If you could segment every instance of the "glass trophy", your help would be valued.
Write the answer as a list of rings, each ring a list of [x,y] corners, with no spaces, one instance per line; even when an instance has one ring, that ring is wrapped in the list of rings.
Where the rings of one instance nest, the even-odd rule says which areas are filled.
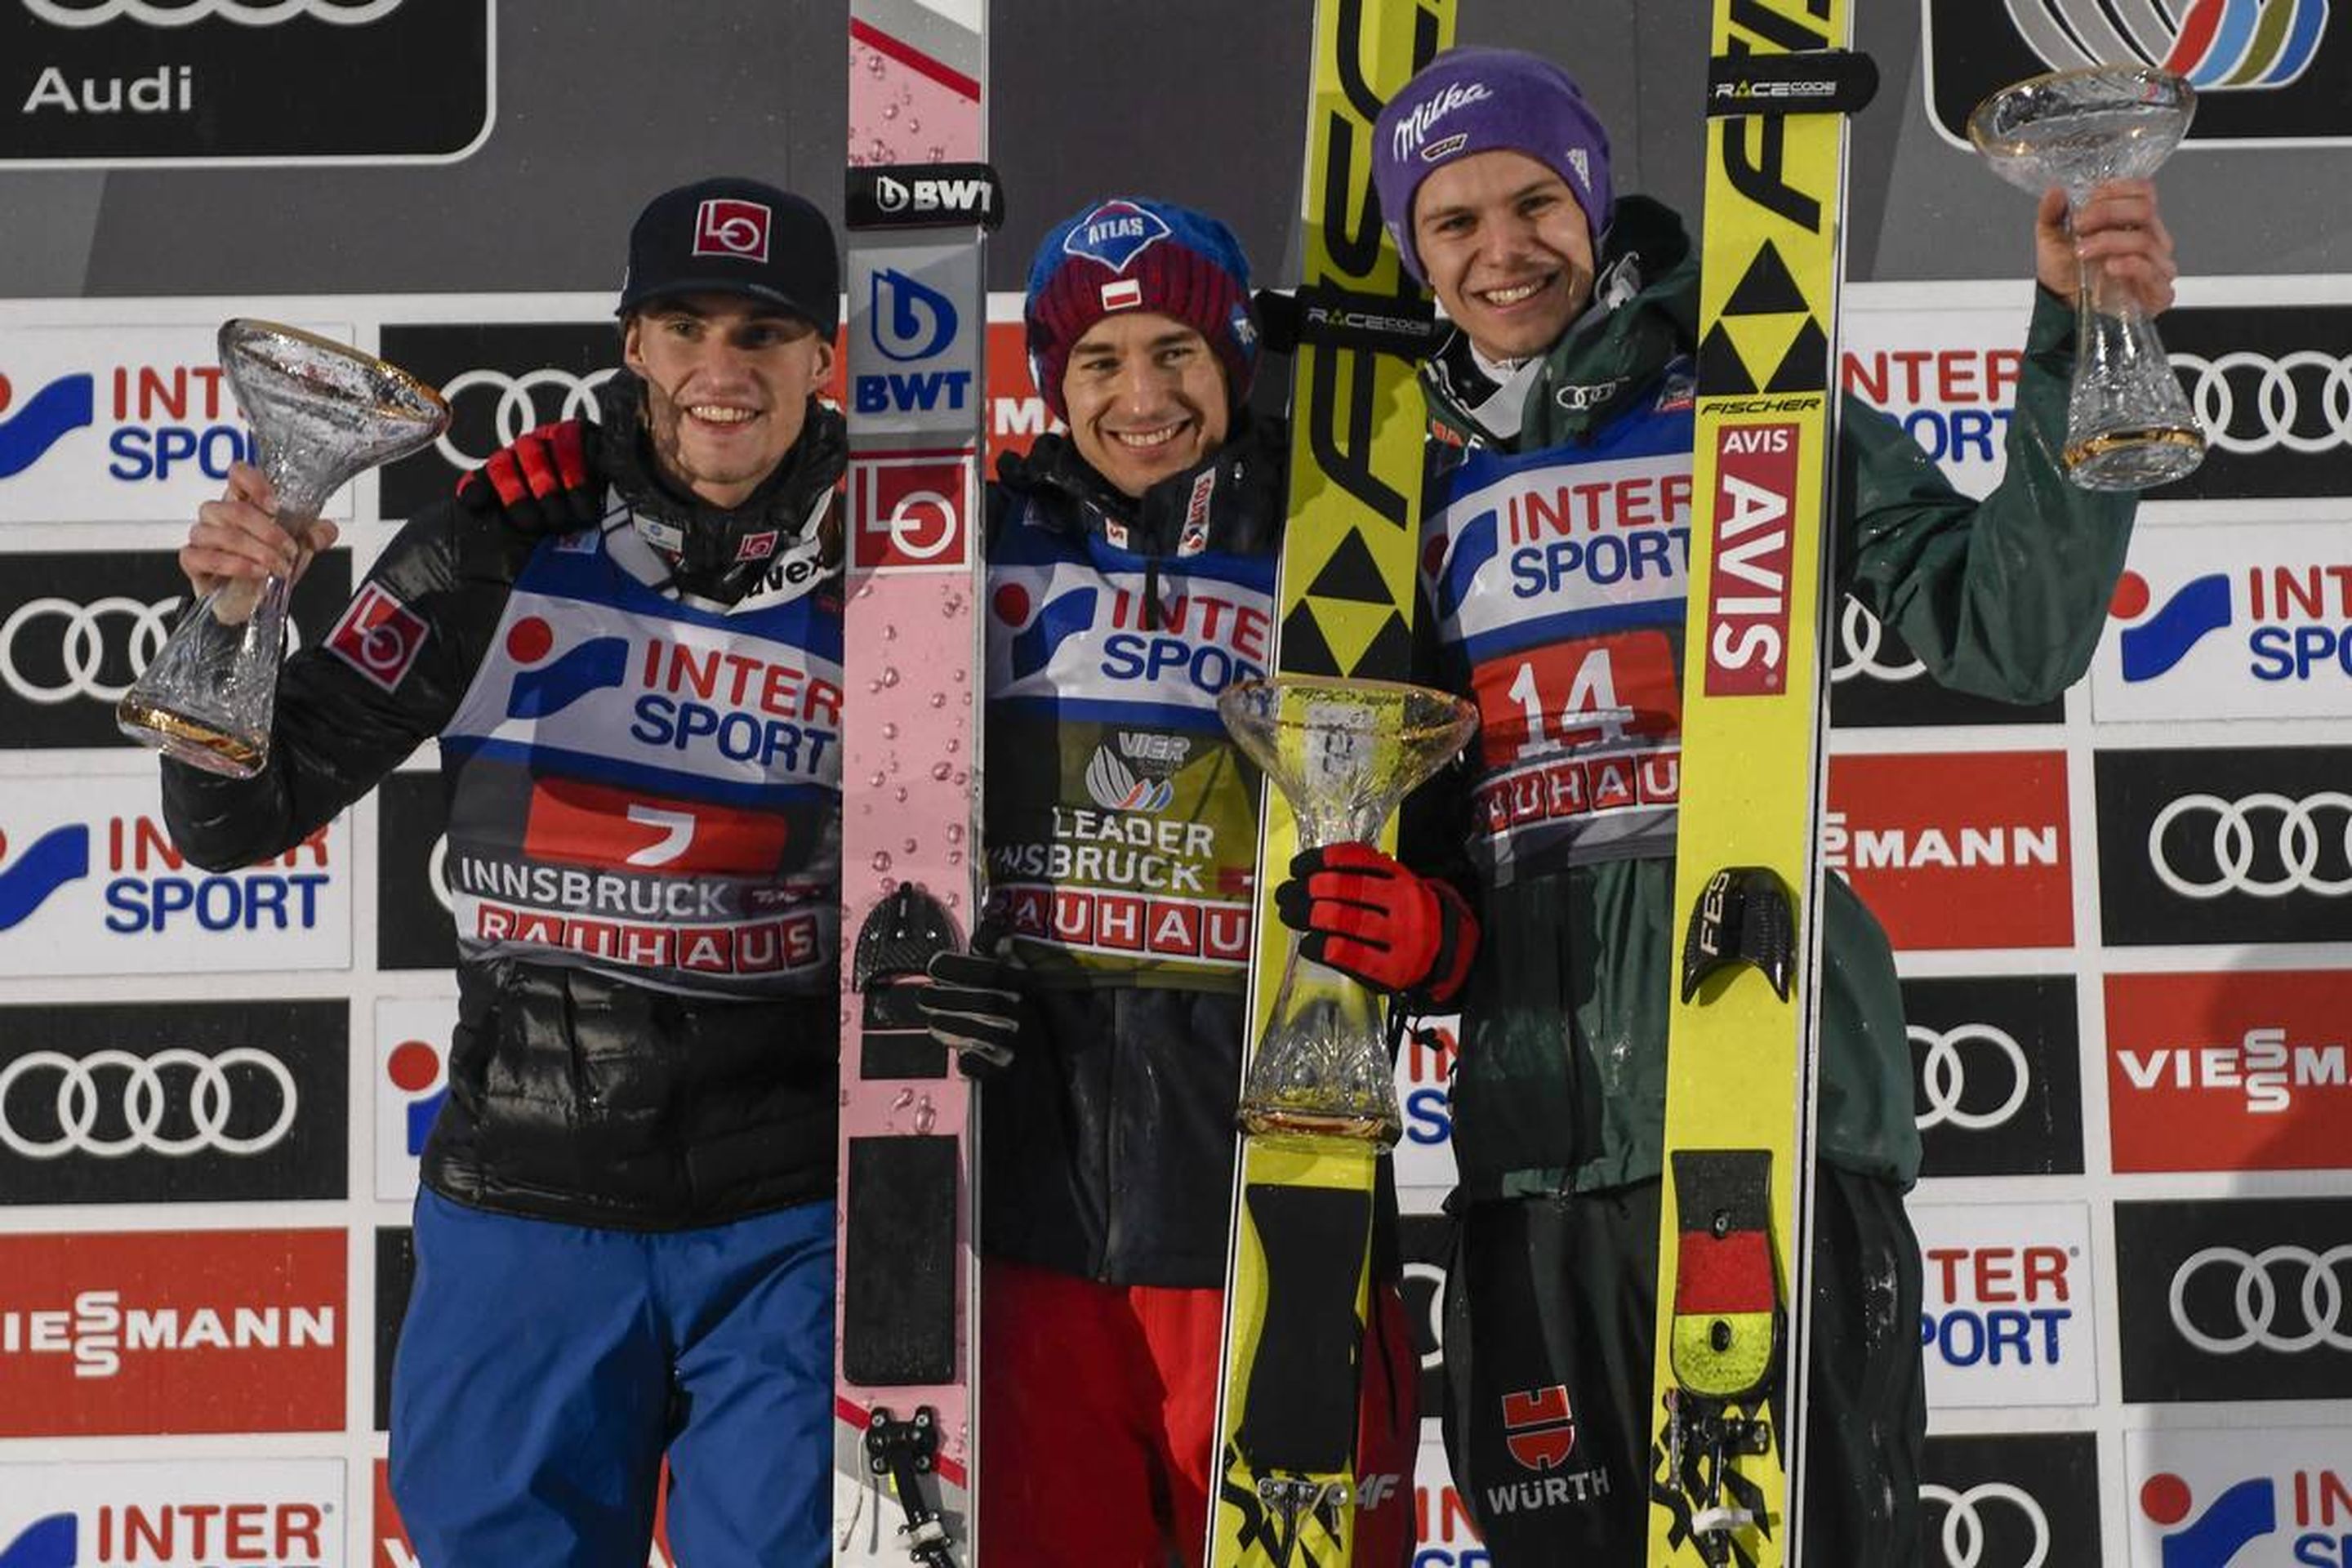
[[[437,393],[406,373],[349,346],[275,322],[236,318],[224,323],[218,333],[218,356],[238,407],[253,433],[254,461],[276,489],[278,524],[299,540],[306,535],[328,499],[357,473],[419,449],[446,428],[449,409]],[[132,739],[207,771],[245,778],[260,772],[267,761],[291,583],[275,574],[263,581],[232,578],[216,587],[188,615],[117,705],[118,726]]]
[[[1231,687],[1218,700],[1220,719],[1281,794],[1296,817],[1299,849],[1373,838],[1403,798],[1463,748],[1477,723],[1470,703],[1441,692],[1402,684],[1285,676]],[[1246,1131],[1341,1136],[1393,1145],[1402,1131],[1378,997],[1357,983],[1303,957],[1295,932],[1269,1019],[1245,1075],[1239,1119]]]
[[[2148,68],[2101,67],[2034,77],[1995,92],[1974,110],[1968,123],[1971,140],[1997,174],[2036,195],[2054,184],[2063,189],[2077,212],[2094,186],[2108,180],[2149,177],[2177,146],[2191,121],[2196,94],[2180,77]],[[2135,490],[2168,483],[2193,471],[2203,458],[2206,438],[2149,319],[2127,289],[2106,279],[2103,269],[2085,265],[2078,291],[2078,346],[2063,457],[2069,477],[2078,487],[2104,490]]]

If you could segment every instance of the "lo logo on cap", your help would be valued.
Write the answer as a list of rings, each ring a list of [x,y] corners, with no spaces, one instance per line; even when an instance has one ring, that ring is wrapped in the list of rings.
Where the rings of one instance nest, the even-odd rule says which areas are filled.
[[[771,209],[763,204],[739,199],[715,198],[703,200],[698,210],[692,247],[692,255],[723,255],[761,262],[768,260]]]

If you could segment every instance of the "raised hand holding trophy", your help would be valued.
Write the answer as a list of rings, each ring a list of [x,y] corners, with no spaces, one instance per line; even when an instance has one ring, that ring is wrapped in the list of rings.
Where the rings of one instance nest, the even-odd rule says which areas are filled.
[[[1996,174],[2035,195],[2058,184],[2078,214],[2093,187],[2109,180],[2150,176],[2177,146],[2192,119],[2196,95],[2182,78],[2142,67],[2100,67],[2034,77],[1987,97],[1969,115],[1969,137]],[[2149,319],[2128,291],[2086,263],[2079,287],[2077,354],[2063,458],[2071,480],[2086,489],[2135,490],[2171,482],[2196,469],[2203,457],[2206,438]]]
[[[327,500],[354,475],[422,447],[446,429],[450,414],[440,395],[408,374],[344,344],[274,322],[234,318],[218,331],[219,359],[239,408],[253,432],[254,460],[277,491],[277,522],[299,541],[316,521]],[[118,726],[134,740],[207,771],[246,778],[267,763],[290,581],[275,574],[260,584],[234,578],[217,587],[186,617],[117,706]]]
[[[1373,838],[1402,799],[1462,748],[1476,726],[1476,713],[1468,702],[1433,689],[1381,681],[1283,676],[1231,687],[1218,698],[1219,716],[1236,742],[1276,785],[1296,818],[1299,850]],[[1362,985],[1303,957],[1296,932],[1266,1028],[1246,1070],[1238,1120],[1247,1131],[1337,1135],[1391,1145],[1402,1130],[1378,998]]]

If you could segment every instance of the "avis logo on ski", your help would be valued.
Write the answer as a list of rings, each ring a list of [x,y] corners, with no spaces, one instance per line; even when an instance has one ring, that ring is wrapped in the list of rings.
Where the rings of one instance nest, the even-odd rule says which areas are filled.
[[[1286,492],[1286,429],[1245,406],[1259,347],[1244,254],[1222,223],[1168,202],[1122,197],[1094,204],[1045,235],[1029,274],[1024,322],[1037,392],[1069,428],[1006,463],[989,494],[984,827],[992,918],[1010,936],[995,955],[941,955],[921,996],[934,1033],[981,1075],[983,1261],[981,1520],[1024,1568],[1202,1561],[1215,1455],[1214,1415],[1257,833],[1258,780],[1216,718],[1215,695],[1266,668]],[[1402,1563],[1412,1547],[1413,1352],[1393,1275],[1379,1287],[1365,1358],[1366,1473],[1400,1479],[1366,1494],[1361,1563]]]
[[[845,467],[843,421],[814,397],[833,366],[840,266],[832,230],[814,205],[755,181],[717,178],[655,196],[632,226],[618,314],[625,368],[598,389],[598,416],[530,431],[405,525],[375,562],[339,635],[286,662],[267,769],[238,782],[163,763],[164,814],[187,858],[211,868],[247,864],[303,840],[426,742],[438,740],[457,889],[459,1007],[443,1096],[424,1150],[415,1236],[419,1265],[392,1386],[390,1484],[422,1562],[535,1563],[646,1561],[666,1451],[668,1530],[682,1561],[826,1562],[830,1377],[812,1374],[831,1340],[835,1121],[841,595],[834,491]],[[301,565],[261,471],[238,464],[224,498],[203,506],[181,558],[194,589]]]
[[[1673,912],[1679,769],[1689,531],[1715,529],[1719,646],[1708,649],[1709,693],[1785,679],[1793,449],[1769,423],[1722,454],[1728,505],[1695,507],[1690,489],[1699,254],[1677,215],[1612,186],[1608,133],[1559,66],[1518,51],[1460,47],[1429,65],[1384,110],[1375,173],[1383,219],[1454,329],[1422,371],[1433,437],[1421,568],[1438,652],[1424,676],[1475,700],[1483,729],[1443,800],[1409,813],[1404,858],[1475,909],[1454,1093],[1462,1249],[1451,1277],[1445,1418],[1457,1483],[1498,1565],[1643,1563],[1651,1507],[1652,1366]],[[2145,182],[2105,186],[2067,234],[2056,192],[2035,216],[2036,289],[2004,483],[1980,503],[1955,493],[1894,422],[1846,403],[1834,539],[1837,585],[1900,631],[1945,685],[2016,701],[2045,700],[2084,671],[2124,557],[2134,502],[2071,488],[2057,468],[2074,336],[2077,246],[2158,310],[2172,300],[2172,248]],[[1926,1418],[1918,1345],[1919,1254],[1901,1198],[1919,1165],[1906,1040],[1887,942],[1850,889],[1828,883],[1816,1324],[1806,1500],[1809,1562],[1893,1563],[1917,1561],[1916,1469]],[[1360,846],[1352,868],[1314,876],[1305,922],[1345,968],[1374,904],[1423,878]],[[1531,1449],[1525,1429],[1532,1408],[1573,1415],[1572,1437]]]

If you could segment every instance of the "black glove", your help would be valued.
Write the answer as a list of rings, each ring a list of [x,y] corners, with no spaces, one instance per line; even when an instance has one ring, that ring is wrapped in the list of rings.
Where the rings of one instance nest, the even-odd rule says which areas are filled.
[[[540,426],[525,433],[460,480],[457,494],[460,505],[481,516],[499,519],[526,536],[569,533],[596,524],[602,516],[604,487],[593,458],[598,427],[585,419],[574,418]]]
[[[956,1054],[959,1067],[967,1077],[983,1079],[999,1076],[1010,1068],[1017,1053],[1043,1025],[1019,977],[1020,966],[1001,955],[1002,937],[984,921],[975,933],[972,952],[940,952],[926,966],[931,983],[918,989],[917,1003],[934,1038]]]

